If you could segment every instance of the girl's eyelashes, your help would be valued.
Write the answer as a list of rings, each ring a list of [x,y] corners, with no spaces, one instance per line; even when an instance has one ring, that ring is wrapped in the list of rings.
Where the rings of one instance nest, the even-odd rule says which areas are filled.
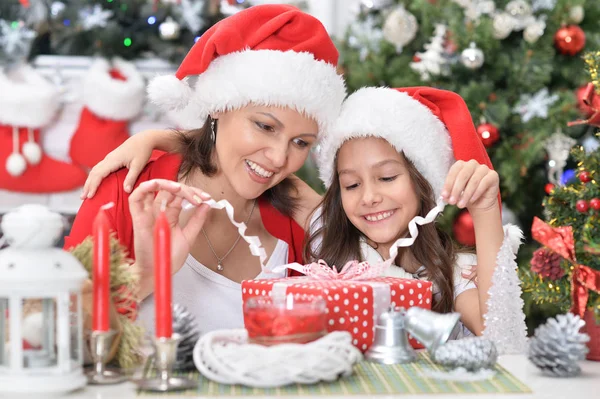
[[[349,185],[344,188],[347,190],[351,190],[358,187],[358,183],[354,183],[356,184]]]
[[[255,124],[258,128],[264,131],[269,132],[274,132],[275,130],[273,126],[260,122],[256,121]]]

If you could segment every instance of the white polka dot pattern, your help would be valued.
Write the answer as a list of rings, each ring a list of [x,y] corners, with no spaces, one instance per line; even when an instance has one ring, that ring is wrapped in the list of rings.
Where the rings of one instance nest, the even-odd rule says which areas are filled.
[[[380,314],[393,304],[397,307],[404,307],[417,306],[430,309],[432,293],[430,282],[422,280],[407,280],[390,277],[379,277],[366,280],[338,280],[334,281],[314,280],[304,277],[292,277],[281,279],[250,280],[242,282],[242,297],[244,301],[251,297],[261,295],[270,295],[276,282],[277,291],[292,294],[306,295],[307,297],[318,296],[325,298],[327,302],[328,326],[329,331],[343,330],[351,333],[353,337],[353,342],[356,347],[364,351],[371,345],[373,340],[375,323]],[[414,347],[421,348],[423,347],[411,338],[411,343]],[[285,291],[278,291],[282,285]]]

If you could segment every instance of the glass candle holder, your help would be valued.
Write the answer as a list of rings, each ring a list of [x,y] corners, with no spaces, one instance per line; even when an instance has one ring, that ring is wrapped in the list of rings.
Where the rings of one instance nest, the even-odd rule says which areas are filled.
[[[326,315],[326,303],[322,297],[307,297],[289,294],[287,296],[275,297],[261,296],[250,298],[244,303],[244,321],[248,336],[249,342],[268,346],[283,343],[305,343],[313,341],[327,334],[326,326],[327,320]]]

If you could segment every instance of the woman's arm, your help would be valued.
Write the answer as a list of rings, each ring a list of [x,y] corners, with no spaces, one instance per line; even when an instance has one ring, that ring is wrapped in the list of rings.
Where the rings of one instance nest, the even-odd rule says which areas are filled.
[[[132,136],[117,148],[111,152],[91,170],[84,186],[81,196],[82,199],[91,198],[95,195],[96,191],[103,179],[113,172],[123,167],[129,168],[129,171],[124,181],[124,188],[125,192],[130,193],[140,173],[148,162],[154,149],[167,152],[174,152],[177,148],[177,137],[172,130],[146,130]]]

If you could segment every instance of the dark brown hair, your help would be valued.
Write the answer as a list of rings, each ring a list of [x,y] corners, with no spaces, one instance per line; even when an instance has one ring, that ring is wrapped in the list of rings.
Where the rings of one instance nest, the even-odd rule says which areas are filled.
[[[204,124],[201,128],[192,130],[185,132],[177,131],[179,144],[178,151],[182,157],[182,162],[179,173],[183,177],[189,176],[192,171],[198,167],[205,176],[212,177],[218,172],[218,166],[215,160],[216,153],[214,143],[211,132],[211,126],[212,118],[208,117]],[[278,184],[264,192],[262,196],[280,212],[284,215],[291,217],[298,207],[297,189],[293,183],[289,178],[286,178]],[[217,134],[216,122],[215,124],[215,134]]]
[[[307,236],[305,248],[305,260],[311,260],[322,259],[330,265],[335,265],[339,269],[349,260],[363,260],[360,248],[360,238],[363,234],[350,222],[343,209],[341,198],[341,189],[336,168],[334,172],[334,178],[321,203],[321,214],[313,224],[320,227],[315,230],[309,229],[314,232]],[[436,312],[446,313],[452,311],[454,299],[453,270],[456,253],[456,249],[449,235],[442,230],[437,228],[433,222],[419,227],[419,236],[411,247],[399,249],[398,259],[402,259],[403,251],[412,251],[412,255],[415,259],[426,267],[427,278],[437,287],[440,293],[438,300],[434,300],[432,308]],[[413,163],[401,154],[420,202],[419,215],[424,217],[435,205],[433,190],[429,183],[416,168]],[[337,165],[337,155],[334,163]]]

